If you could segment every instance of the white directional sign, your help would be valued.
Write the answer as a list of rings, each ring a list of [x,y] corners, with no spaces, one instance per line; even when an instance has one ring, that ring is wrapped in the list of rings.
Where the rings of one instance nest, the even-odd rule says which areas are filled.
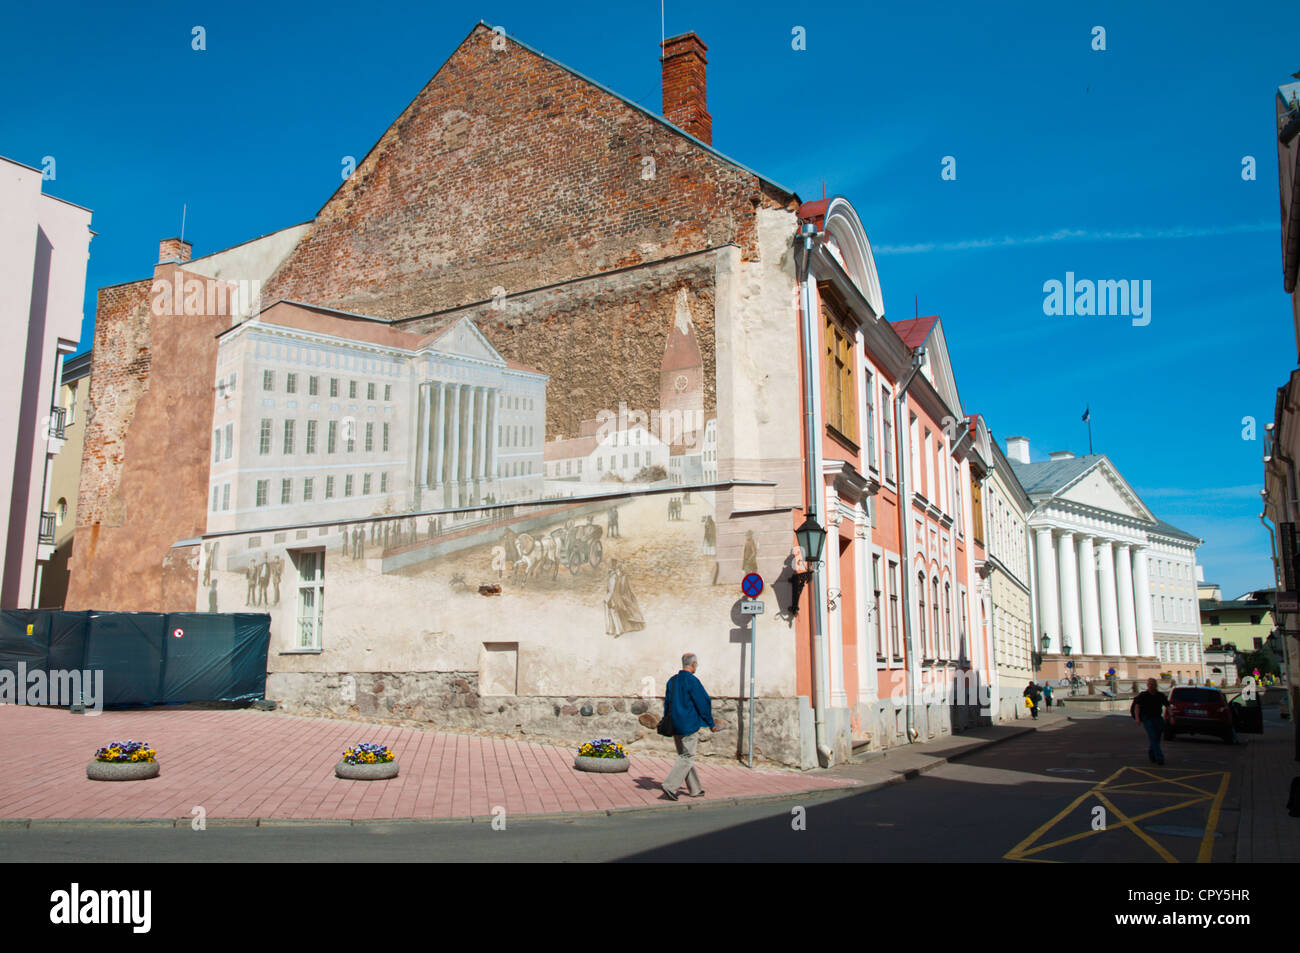
[[[763,614],[764,610],[764,603],[759,601],[742,600],[740,604],[740,609],[742,614]]]

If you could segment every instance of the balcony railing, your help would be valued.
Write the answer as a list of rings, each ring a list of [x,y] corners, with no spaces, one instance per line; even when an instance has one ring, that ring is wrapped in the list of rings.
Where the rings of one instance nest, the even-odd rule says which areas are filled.
[[[39,543],[46,544],[53,544],[55,540],[56,517],[55,513],[42,511],[40,518],[38,537]]]
[[[49,438],[65,439],[66,435],[66,408],[56,406],[51,408],[48,430],[48,434]]]

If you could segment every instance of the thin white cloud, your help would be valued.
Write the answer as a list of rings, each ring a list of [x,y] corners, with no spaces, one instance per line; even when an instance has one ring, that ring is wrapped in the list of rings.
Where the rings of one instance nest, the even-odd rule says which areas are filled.
[[[1009,236],[972,239],[950,242],[933,242],[902,245],[875,245],[872,250],[877,254],[909,254],[936,251],[957,251],[1026,246],[1056,243],[1075,243],[1196,238],[1276,231],[1279,226],[1275,223],[1250,224],[1115,231],[1084,229],[1059,229],[1050,233],[1027,236]]]
[[[1203,500],[1260,499],[1261,484],[1253,484],[1225,487],[1211,487],[1189,488],[1177,487],[1138,489],[1139,495],[1144,499],[1166,499],[1195,498]]]

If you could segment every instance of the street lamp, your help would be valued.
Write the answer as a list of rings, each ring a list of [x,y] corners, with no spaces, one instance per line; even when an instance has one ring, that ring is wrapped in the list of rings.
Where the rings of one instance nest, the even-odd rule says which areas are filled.
[[[791,581],[792,603],[790,609],[791,615],[797,615],[801,592],[811,579],[816,565],[821,559],[826,540],[826,532],[809,513],[803,522],[794,532],[806,567],[805,571],[792,574]]]

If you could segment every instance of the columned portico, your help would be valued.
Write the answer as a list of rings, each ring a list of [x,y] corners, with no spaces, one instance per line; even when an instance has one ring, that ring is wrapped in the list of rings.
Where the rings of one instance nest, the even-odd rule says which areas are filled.
[[[1133,547],[1133,582],[1136,599],[1136,620],[1138,655],[1145,657],[1156,657],[1153,629],[1149,576],[1146,549],[1142,547]]]
[[[1114,548],[1118,599],[1120,654],[1127,657],[1138,656],[1138,644],[1136,622],[1136,607],[1134,594],[1131,547],[1127,544],[1117,543]]]

